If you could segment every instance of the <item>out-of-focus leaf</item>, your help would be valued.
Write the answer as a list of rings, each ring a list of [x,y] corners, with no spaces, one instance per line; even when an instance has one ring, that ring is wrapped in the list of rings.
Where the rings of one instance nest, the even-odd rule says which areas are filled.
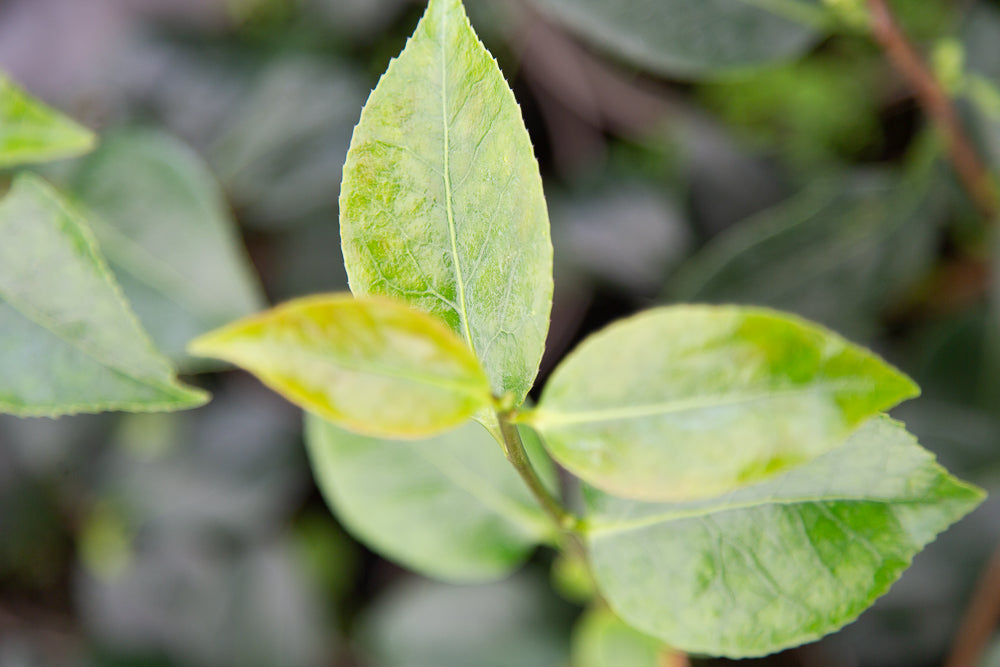
[[[910,379],[871,353],[818,326],[768,310],[730,306],[676,306],[653,310],[617,323],[590,337],[559,366],[546,386],[538,408],[523,418],[539,430],[553,458],[589,483],[618,496],[648,500],[678,500],[708,497],[759,481],[808,462],[840,445],[845,437],[867,419],[920,392]]]
[[[791,311],[856,337],[869,337],[877,327],[878,317],[886,307],[896,302],[929,268],[933,260],[938,229],[946,199],[944,180],[937,167],[917,169],[909,178],[899,180],[874,174],[818,181],[792,199],[738,224],[716,238],[685,264],[668,284],[668,294],[673,300],[760,305]]]
[[[208,399],[204,393],[178,383],[168,362],[154,349],[125,302],[92,237],[83,216],[42,180],[23,174],[0,204],[0,335],[0,357],[4,360],[0,377],[0,410],[22,416],[49,416],[110,410],[151,411],[184,409],[201,405]]]
[[[551,524],[490,435],[479,423],[470,422],[463,427],[426,441],[408,442],[375,439],[353,434],[311,415],[306,425],[306,440],[316,480],[334,512],[352,534],[383,555],[427,576],[457,582],[499,579],[521,564],[538,543],[551,538]]]
[[[573,667],[668,667],[671,651],[659,640],[644,634],[625,624],[608,607],[596,606],[584,613],[574,629],[573,644]]]
[[[191,342],[192,353],[224,359],[247,369],[279,393],[305,409],[352,430],[377,437],[404,438],[428,437],[455,427],[480,410],[492,405],[488,381],[477,359],[459,337],[434,317],[383,298],[357,299],[347,294],[314,296],[289,302],[259,315],[241,320]]]
[[[645,504],[613,498],[593,490],[588,496],[590,553],[598,584],[612,608],[628,623],[685,651],[735,657],[761,655],[815,639],[852,621],[897,579],[915,554],[943,530],[976,507],[983,499],[982,492],[949,476],[899,423],[878,417],[861,428],[843,446],[779,478],[717,499],[685,504]]]
[[[194,539],[190,533],[148,531],[138,543],[127,568],[107,578],[85,571],[77,576],[75,590],[80,616],[91,636],[120,651],[163,653],[173,664],[193,664],[222,667],[227,665],[308,667],[323,663],[335,636],[318,598],[303,576],[290,544],[280,540],[266,547],[228,551]]]
[[[189,340],[223,324],[259,310],[263,301],[224,200],[208,169],[192,151],[170,136],[156,131],[122,131],[104,137],[101,148],[80,163],[71,179],[71,190],[94,215],[90,221],[103,251],[134,308],[160,348],[177,361],[190,361],[183,350]]]
[[[324,60],[289,55],[266,66],[259,76],[246,82],[244,92],[239,93],[210,150],[209,162],[239,208],[246,211],[248,222],[270,227],[289,227],[300,222],[318,218],[327,220],[336,215],[338,176],[342,170],[358,108],[363,104],[366,89],[358,76],[345,65],[333,65]]]
[[[93,148],[96,139],[90,131],[33,98],[20,89],[5,76],[0,73],[0,168],[47,161],[77,156]]]
[[[631,184],[619,184],[614,185],[613,191],[595,195],[591,193],[552,205],[553,232],[557,266],[571,268],[577,273],[639,293],[654,294],[662,288],[664,277],[670,267],[685,255],[691,242],[691,235],[679,207],[658,189]]]
[[[766,68],[744,77],[710,82],[700,87],[699,96],[708,110],[719,113],[738,134],[766,154],[778,153],[796,166],[809,167],[846,157],[856,159],[858,154],[879,143],[880,133],[878,99],[869,93],[876,84],[877,61],[872,59],[868,51],[857,53],[844,49],[830,54],[822,54],[778,67]]]
[[[728,70],[746,68],[798,56],[809,48],[822,34],[829,17],[819,0],[620,0],[614,3],[603,0],[533,0],[546,13],[598,45],[638,65],[666,75],[690,77],[709,75]]]
[[[458,587],[419,581],[398,586],[377,602],[364,620],[361,632],[361,641],[373,664],[383,667],[551,667],[567,664],[569,659],[568,635],[572,609],[546,594],[547,586],[533,577],[519,576],[500,583],[471,587]]]
[[[367,103],[352,141],[341,192],[341,234],[351,289],[359,295],[384,294],[399,298],[446,321],[481,359],[497,396],[511,392],[520,403],[534,382],[546,338],[552,297],[552,251],[547,213],[538,168],[518,106],[497,65],[473,32],[459,0],[432,0],[403,53],[392,62]]]

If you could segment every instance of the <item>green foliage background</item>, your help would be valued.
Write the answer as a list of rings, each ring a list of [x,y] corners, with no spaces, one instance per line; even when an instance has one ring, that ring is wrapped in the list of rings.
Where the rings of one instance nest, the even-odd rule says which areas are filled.
[[[799,312],[879,351],[918,381],[925,394],[894,412],[951,471],[994,492],[1000,488],[1000,393],[994,387],[999,362],[992,226],[971,205],[913,96],[859,22],[862,3],[789,0],[777,20],[734,0],[650,2],[468,0],[473,22],[514,88],[543,168],[556,256],[555,305],[543,376],[585,335],[612,320],[659,302],[690,301],[763,305]],[[569,629],[579,609],[550,592],[548,555],[535,555],[522,575],[481,589],[421,581],[353,543],[331,518],[309,473],[298,414],[244,375],[222,374],[203,380],[217,399],[201,411],[171,415],[106,415],[54,421],[0,417],[0,665],[62,665],[560,665],[570,660]],[[109,264],[155,343],[185,370],[200,370],[182,351],[185,339],[259,306],[259,287],[243,267],[243,251],[226,226],[235,219],[269,301],[346,288],[337,221],[338,185],[352,129],[368,93],[409,34],[423,7],[405,0],[225,0],[103,3],[99,12],[55,0],[20,0],[0,7],[0,70],[106,137],[97,154],[39,169],[108,225],[94,229]],[[935,665],[942,661],[986,559],[1000,541],[997,505],[992,500],[930,547],[889,594],[855,624],[820,644],[764,660],[766,664]],[[1000,7],[996,3],[913,0],[891,3],[950,91],[984,161],[1000,168]],[[604,617],[587,620],[612,639],[625,632]],[[398,534],[408,517],[385,516],[383,530]],[[529,515],[508,529],[531,533]],[[746,52],[720,52],[735,39]],[[430,465],[421,482],[439,483]],[[427,559],[444,561],[428,544]]]

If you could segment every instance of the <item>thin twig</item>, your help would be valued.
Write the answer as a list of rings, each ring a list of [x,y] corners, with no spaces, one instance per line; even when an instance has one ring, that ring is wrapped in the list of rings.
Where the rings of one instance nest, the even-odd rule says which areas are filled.
[[[960,181],[981,214],[991,222],[1000,212],[1000,202],[992,175],[975,149],[959,119],[955,106],[944,88],[900,27],[886,0],[868,0],[871,16],[871,31],[892,63],[908,82],[922,108],[943,136],[946,143],[950,160]]]
[[[945,667],[973,667],[979,664],[983,653],[987,647],[1000,621],[1000,548],[999,546],[976,585],[973,598],[960,625],[954,644],[945,663]]]

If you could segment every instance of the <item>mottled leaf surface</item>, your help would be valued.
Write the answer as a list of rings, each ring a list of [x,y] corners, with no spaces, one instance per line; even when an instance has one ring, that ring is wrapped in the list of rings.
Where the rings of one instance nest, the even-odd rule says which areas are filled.
[[[983,498],[982,492],[949,476],[899,423],[880,416],[868,422],[841,447],[781,477],[713,500],[679,504],[646,504],[614,498],[593,490],[588,494],[589,540],[595,577],[611,607],[628,623],[684,651],[734,657],[761,655],[816,639],[852,621],[895,581],[916,554],[940,532],[976,507]]]
[[[342,243],[351,289],[358,295],[381,294],[399,298],[442,319],[467,342],[484,364],[495,394],[511,392],[522,401],[533,382],[544,346],[551,306],[552,284],[552,254],[547,213],[537,164],[515,99],[496,64],[472,30],[459,0],[433,0],[402,54],[392,62],[365,107],[346,162],[340,203]]]
[[[716,495],[760,480],[809,461],[840,444],[851,431],[869,418],[919,393],[913,382],[873,354],[814,324],[770,310],[729,306],[676,306],[655,309],[619,322],[590,337],[559,366],[546,387],[537,410],[525,416],[540,431],[553,458],[586,481],[612,494],[646,500],[680,500]]]
[[[638,65],[666,75],[681,76],[702,76],[736,68],[744,68],[797,56],[807,50],[818,38],[827,18],[818,0],[533,0],[545,12],[596,44]]]
[[[476,421],[426,441],[383,440],[353,434],[317,417],[307,417],[306,440],[315,478],[335,514],[349,531],[375,551],[423,575],[450,581],[467,582],[499,579],[521,564],[539,542],[551,538],[551,524],[488,432]],[[526,446],[540,447],[524,428]],[[534,458],[535,463],[546,463],[544,451]]]
[[[0,337],[0,411],[22,416],[49,416],[110,410],[150,411],[189,408],[205,403],[205,394],[177,383],[169,363],[154,349],[129,308],[102,257],[82,215],[47,184],[34,176],[22,175],[0,205]]]
[[[233,221],[220,190],[206,166],[195,153],[169,135],[154,131],[130,130],[105,137],[100,148],[82,161],[71,179],[71,190],[92,214],[91,223],[103,251],[141,321],[148,327],[158,347],[177,361],[191,362],[184,349],[189,340],[214,328],[259,310],[263,302]]]
[[[435,318],[385,298],[356,299],[348,294],[314,296],[292,301],[253,317],[246,318],[196,339],[190,346],[192,353],[227,360],[253,372],[266,384],[300,406],[353,431],[379,437],[424,438],[457,426],[477,411],[491,405],[489,385],[481,366],[461,339]]]
[[[25,93],[5,76],[0,73],[0,168],[77,156],[89,150],[94,146],[96,139],[90,131]]]

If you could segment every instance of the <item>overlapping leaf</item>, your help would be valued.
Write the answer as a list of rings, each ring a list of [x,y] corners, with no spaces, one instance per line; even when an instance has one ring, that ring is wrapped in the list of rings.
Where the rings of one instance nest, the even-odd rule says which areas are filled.
[[[36,177],[25,175],[16,180],[9,194],[0,203],[0,344],[0,411],[26,416],[66,414],[120,409],[136,411],[181,409],[201,405],[207,398],[202,392],[178,384],[171,366],[154,350],[130,310],[100,254],[82,215],[59,197],[56,191]]]
[[[839,448],[779,478],[711,500],[681,504],[646,504],[618,499],[593,491],[588,497],[590,516],[589,543],[595,577],[611,607],[630,624],[684,651],[738,657],[761,655],[815,639],[852,621],[897,579],[914,555],[944,529],[980,504],[984,494],[948,475],[900,424],[885,417],[870,421]]]
[[[106,136],[100,149],[82,161],[71,180],[72,191],[94,215],[91,222],[102,249],[142,322],[149,328],[156,344],[175,360],[189,362],[183,347],[194,337],[237,318],[258,311],[263,301],[223,198],[208,169],[192,151],[168,135],[152,131],[132,130]]]
[[[675,663],[671,661],[671,652],[661,641],[644,634],[622,622],[612,611],[605,607],[595,606],[584,613],[574,630],[573,643],[573,667],[670,667]]]
[[[0,168],[77,156],[91,149],[95,143],[95,137],[91,132],[25,93],[5,76],[0,73]]]
[[[511,392],[521,401],[533,383],[545,342],[552,296],[552,253],[548,220],[538,169],[518,107],[494,60],[476,38],[459,0],[433,0],[403,53],[390,66],[370,98],[355,132],[345,168],[341,199],[341,228],[344,254],[352,291],[359,295],[382,294],[399,298],[446,321],[471,347],[484,364],[495,394]]]
[[[375,550],[424,575],[449,581],[464,582],[498,579],[520,565],[538,543],[550,539],[552,526],[489,434],[479,423],[470,422],[461,428],[425,441],[405,442],[364,437],[343,430],[313,415],[307,419],[306,440],[316,480],[336,515],[354,535]],[[524,429],[526,446],[541,447]],[[546,464],[544,451],[534,458],[536,464]]]
[[[427,437],[455,427],[492,402],[488,381],[479,363],[461,339],[435,318],[390,300],[378,298],[356,299],[348,295],[326,295],[295,300],[256,316],[241,320],[195,340],[190,347],[192,353],[227,360],[250,370],[268,385],[301,407],[354,431],[378,437]]]
[[[768,477],[807,462],[840,444],[850,432],[870,417],[919,392],[913,382],[873,354],[820,327],[770,310],[737,307],[679,306],[656,309],[615,324],[585,341],[552,375],[536,411],[525,416],[542,434],[553,458],[586,481],[615,495],[648,500],[680,500],[716,495]]]
[[[827,21],[825,13],[817,0],[617,0],[534,0],[545,12],[597,44],[639,65],[664,74],[686,76],[705,75],[736,68],[744,68],[796,56],[805,51],[819,36]]]

